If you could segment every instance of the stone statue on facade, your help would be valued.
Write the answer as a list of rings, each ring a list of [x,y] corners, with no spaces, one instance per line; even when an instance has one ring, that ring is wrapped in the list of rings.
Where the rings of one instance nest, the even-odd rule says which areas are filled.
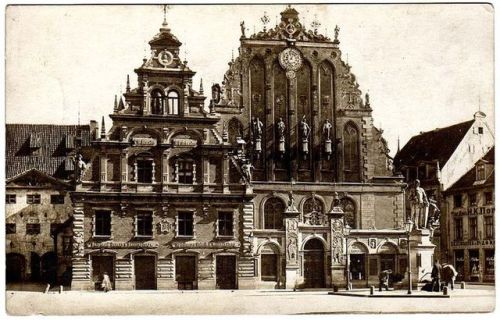
[[[247,182],[250,183],[252,180],[252,172],[251,172],[254,167],[249,161],[246,161],[246,162],[242,164],[241,168],[243,172],[243,174]]]
[[[332,154],[332,150],[331,131],[333,126],[332,125],[328,119],[327,118],[324,122],[322,130],[323,135],[324,139],[324,151],[326,155],[328,160],[330,159],[330,155]]]
[[[77,154],[75,161],[75,177],[78,182],[81,182],[86,169],[87,169],[87,165],[83,160],[83,158],[81,154]]]
[[[294,199],[293,192],[291,191],[289,191],[288,196],[288,202],[286,212],[290,212],[293,213],[298,212],[298,209],[295,207],[294,202],[295,201]]]
[[[306,116],[304,115],[300,123],[301,134],[302,138],[302,150],[304,154],[304,159],[307,154],[308,154],[309,150],[308,151],[309,142],[309,138],[311,130],[311,129],[306,120]]]
[[[262,138],[263,128],[264,125],[263,124],[258,117],[256,118],[254,117],[252,121],[252,128],[253,134],[255,139],[260,139]]]
[[[245,35],[245,22],[243,21],[240,22],[241,33],[241,37],[243,38],[247,37]]]
[[[427,223],[429,207],[429,201],[426,194],[424,189],[420,187],[420,181],[417,179],[414,184],[414,186],[410,191],[410,196],[409,196],[411,207],[411,218],[413,221],[416,229],[422,229],[427,228]]]
[[[278,135],[280,141],[283,140],[284,142],[285,132],[285,128],[286,130],[285,124],[282,118],[280,117],[277,123]]]

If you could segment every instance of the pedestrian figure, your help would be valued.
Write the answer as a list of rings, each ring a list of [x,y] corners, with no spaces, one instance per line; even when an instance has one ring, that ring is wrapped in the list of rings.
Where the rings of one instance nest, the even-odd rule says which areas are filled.
[[[454,286],[455,280],[458,274],[458,273],[453,266],[454,265],[448,264],[443,264],[442,269],[442,274],[443,272],[442,279],[443,281],[445,286],[448,286],[449,283],[451,287],[451,290],[454,290]]]
[[[388,290],[389,292],[388,286],[389,288],[389,276],[392,272],[392,270],[390,269],[388,270],[383,270],[379,275],[379,291],[382,291],[382,288],[385,288],[387,292]]]
[[[109,276],[107,272],[104,272],[102,281],[101,286],[104,292],[107,292],[112,290],[112,284],[110,280]]]
[[[440,284],[442,268],[438,261],[437,260],[434,264],[431,274],[432,282],[432,291],[435,291],[440,292],[441,289]]]

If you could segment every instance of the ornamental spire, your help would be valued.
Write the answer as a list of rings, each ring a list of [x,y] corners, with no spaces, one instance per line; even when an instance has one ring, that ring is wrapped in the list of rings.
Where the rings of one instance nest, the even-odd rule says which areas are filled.
[[[200,78],[200,87],[199,92],[202,96],[204,93],[203,84],[203,80],[204,79]]]
[[[128,74],[127,74],[126,89],[126,93],[129,93],[131,88],[130,87],[130,79]]]
[[[266,32],[267,24],[269,24],[270,20],[269,16],[268,16],[266,11],[265,10],[263,15],[260,19],[263,25],[263,31]]]
[[[101,139],[105,139],[106,138],[106,134],[105,125],[104,116],[102,116],[101,129],[101,136],[100,134]]]
[[[114,98],[114,112],[117,112],[118,110],[117,95],[115,95]]]
[[[170,7],[169,5],[163,5],[163,20],[162,27],[159,29],[162,31],[170,31],[170,29],[167,22],[166,15],[167,8],[171,8]]]

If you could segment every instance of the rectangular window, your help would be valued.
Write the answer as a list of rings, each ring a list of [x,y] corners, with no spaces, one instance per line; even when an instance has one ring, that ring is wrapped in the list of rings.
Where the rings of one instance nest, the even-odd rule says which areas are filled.
[[[16,202],[16,194],[6,194],[6,204],[15,204]]]
[[[495,258],[495,253],[494,249],[485,249],[484,252],[484,260],[485,258],[484,264],[485,268],[484,274],[489,277],[487,278],[489,279],[484,279],[487,281],[494,280],[495,270],[494,262]]]
[[[469,217],[469,239],[472,240],[477,240],[478,238],[478,232],[477,217]]]
[[[179,183],[188,184],[192,184],[193,182],[193,162],[191,161],[178,161],[178,171]]]
[[[51,195],[51,204],[64,204],[64,195]]]
[[[31,235],[41,234],[40,233],[40,224],[38,223],[30,223],[26,225],[26,234]]]
[[[468,195],[469,202],[469,206],[477,206],[477,195],[476,193],[472,193]]]
[[[274,254],[262,254],[261,257],[261,277],[262,281],[277,281],[278,279],[278,272],[277,268],[278,264],[278,255]]]
[[[15,234],[16,232],[16,224],[14,223],[7,223],[6,226],[6,234]]]
[[[494,223],[493,216],[484,216],[484,220],[485,236],[486,239],[494,239]]]
[[[151,160],[137,160],[137,179],[139,183],[151,183],[152,181],[153,161]]]
[[[39,194],[28,194],[27,197],[27,204],[40,204],[41,202],[41,195]]]
[[[63,255],[66,256],[72,256],[72,236],[65,236],[62,238],[63,242]]]
[[[53,234],[55,233],[57,229],[58,229],[63,225],[60,223],[51,223],[50,226],[50,233]]]
[[[455,217],[454,222],[455,240],[462,240],[463,238],[463,219],[461,218],[456,218]]]
[[[153,222],[152,213],[141,213],[137,214],[137,231],[136,235],[139,236],[146,236],[151,237],[153,234]]]
[[[476,180],[481,181],[481,180],[485,180],[485,168],[484,164],[480,164],[482,165],[478,165],[476,169]]]
[[[454,204],[454,208],[458,208],[462,207],[462,196],[461,194],[457,194],[453,196]]]
[[[485,204],[488,205],[489,205],[493,203],[493,193],[491,192],[484,192],[484,196]]]
[[[193,213],[191,212],[179,212],[178,215],[178,235],[181,236],[193,236]]]
[[[95,224],[94,235],[97,236],[111,236],[111,212],[109,211],[96,211],[95,214]]]
[[[218,217],[218,235],[221,236],[233,236],[233,213],[231,212],[219,212]]]

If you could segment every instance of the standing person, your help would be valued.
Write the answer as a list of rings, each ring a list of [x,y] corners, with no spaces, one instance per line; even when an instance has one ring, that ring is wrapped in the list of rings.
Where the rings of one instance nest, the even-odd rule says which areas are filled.
[[[454,286],[455,280],[458,274],[458,273],[455,269],[451,264],[443,264],[442,270],[443,274],[443,281],[445,286],[448,286],[449,283],[451,287],[451,290],[454,290]]]
[[[112,290],[112,284],[110,280],[109,276],[107,272],[104,272],[103,276],[103,280],[102,281],[101,286],[105,293]]]
[[[438,261],[437,260],[434,264],[431,274],[432,282],[432,290],[435,291],[439,292],[441,290],[440,286],[441,274],[442,268]]]
[[[389,292],[388,286],[389,288],[389,276],[392,272],[392,270],[388,269],[390,270],[383,270],[379,275],[379,291],[382,291],[382,288],[385,288],[387,292],[388,290]]]

